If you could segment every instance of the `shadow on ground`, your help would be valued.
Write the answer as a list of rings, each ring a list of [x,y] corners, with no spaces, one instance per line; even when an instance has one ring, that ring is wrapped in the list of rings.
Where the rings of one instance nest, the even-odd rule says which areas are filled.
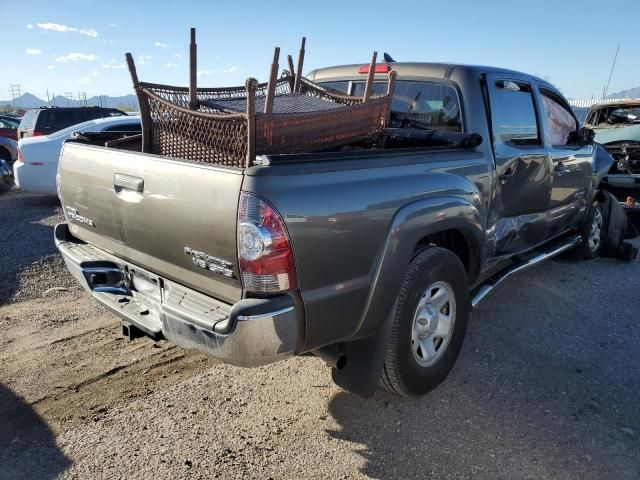
[[[0,305],[6,303],[11,299],[17,288],[19,272],[26,267],[46,257],[57,253],[53,240],[53,225],[49,225],[39,222],[55,214],[60,205],[56,197],[30,195],[19,193],[14,190],[0,196],[0,271]]]
[[[0,478],[9,479],[51,479],[55,478],[71,466],[71,461],[64,455],[55,442],[54,434],[44,422],[22,398],[17,395],[4,385],[0,384]]]
[[[622,264],[608,259],[576,264],[556,262],[521,275],[494,293],[473,316],[461,356],[446,382],[423,399],[401,399],[381,392],[368,402],[343,391],[330,400],[329,410],[341,428],[327,432],[335,438],[356,443],[355,450],[366,460],[361,472],[373,478],[519,478],[640,479],[640,325],[637,312],[640,301],[640,290],[619,291],[620,278],[638,277],[637,263]],[[582,294],[587,284],[598,285],[602,296],[586,298]]]

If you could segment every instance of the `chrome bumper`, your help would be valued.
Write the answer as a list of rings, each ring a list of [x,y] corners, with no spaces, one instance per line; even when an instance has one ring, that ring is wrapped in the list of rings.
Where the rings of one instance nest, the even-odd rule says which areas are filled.
[[[247,367],[259,366],[277,361],[295,353],[298,329],[298,314],[293,299],[287,295],[266,299],[243,299],[233,305],[229,305],[140,268],[91,245],[82,242],[70,236],[67,223],[56,225],[54,232],[56,246],[62,255],[69,271],[96,300],[122,318],[124,331],[134,326],[145,334],[155,339],[165,338],[183,347],[196,349],[227,363]]]

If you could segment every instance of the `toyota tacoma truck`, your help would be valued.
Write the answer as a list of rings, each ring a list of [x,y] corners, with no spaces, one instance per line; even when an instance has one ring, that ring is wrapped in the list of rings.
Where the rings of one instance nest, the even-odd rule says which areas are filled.
[[[514,71],[487,67],[424,63],[377,64],[374,93],[387,89],[387,73],[392,67],[397,73],[389,127],[392,140],[376,148],[352,148],[318,153],[260,156],[249,168],[233,168],[163,157],[79,140],[65,143],[59,164],[58,191],[67,221],[55,227],[55,242],[71,272],[96,300],[121,317],[124,335],[165,339],[203,352],[231,364],[248,367],[264,365],[295,355],[314,354],[329,363],[335,383],[364,397],[372,395],[378,386],[401,395],[423,395],[445,379],[460,351],[472,308],[508,275],[572,248],[584,256],[595,256],[602,243],[602,223],[597,214],[599,172],[606,172],[612,163],[598,158],[589,130],[581,127],[559,90],[542,79]],[[325,88],[351,95],[363,95],[367,70],[358,64],[313,70],[307,77]]]

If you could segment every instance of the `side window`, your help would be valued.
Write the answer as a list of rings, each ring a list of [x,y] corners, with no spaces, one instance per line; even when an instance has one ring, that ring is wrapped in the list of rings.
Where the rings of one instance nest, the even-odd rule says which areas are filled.
[[[541,88],[541,92],[545,112],[544,113],[545,122],[549,131],[551,138],[551,144],[554,146],[562,146],[571,145],[577,143],[577,135],[578,125],[576,120],[558,96]]]
[[[518,146],[537,146],[542,144],[537,119],[531,88],[528,84],[509,80],[495,80],[495,94],[491,100],[492,125],[494,138],[499,138],[503,143]]]
[[[85,110],[86,120],[92,120],[102,118],[106,116],[104,114],[102,110],[94,109],[90,110]]]
[[[42,118],[42,126],[40,121],[37,123],[39,124],[38,128],[59,130],[75,123],[74,112],[69,110],[48,109],[43,111],[42,112],[40,117]]]
[[[141,132],[141,126],[138,122],[138,124],[133,123],[131,124],[120,124],[108,127],[103,130],[103,131],[107,132],[109,131],[126,132]]]

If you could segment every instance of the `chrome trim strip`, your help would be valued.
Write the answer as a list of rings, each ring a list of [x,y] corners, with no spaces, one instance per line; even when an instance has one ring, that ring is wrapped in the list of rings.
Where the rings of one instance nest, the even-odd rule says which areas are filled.
[[[105,273],[109,272],[116,273],[122,273],[122,269],[114,267],[89,267],[85,268],[82,268],[82,271],[88,273]]]
[[[266,318],[275,317],[283,314],[288,313],[294,310],[293,306],[272,312],[256,315],[240,315],[235,318],[240,321],[253,320],[257,320]]]

